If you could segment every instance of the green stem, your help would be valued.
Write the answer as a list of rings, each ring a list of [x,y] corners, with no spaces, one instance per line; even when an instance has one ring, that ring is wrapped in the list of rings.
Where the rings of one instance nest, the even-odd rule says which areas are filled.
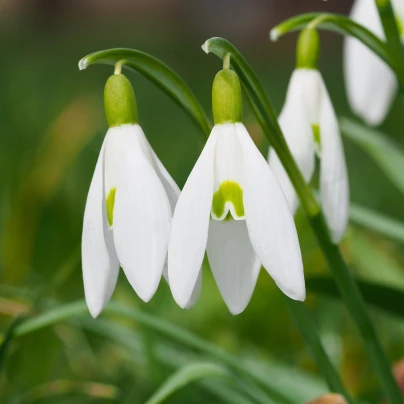
[[[316,25],[316,29],[323,29],[339,33],[343,35],[348,35],[357,39],[389,65],[396,74],[402,89],[404,88],[404,70],[403,65],[400,61],[400,54],[398,58],[389,45],[366,28],[345,16],[337,14],[311,13],[307,13],[292,17],[282,22],[273,28],[270,33],[270,37],[274,42],[282,36],[290,32],[303,29],[314,20],[317,20]]]
[[[204,43],[203,48],[207,53],[212,52],[220,58],[230,52],[232,56],[232,65],[241,78],[249,99],[254,105],[253,110],[266,136],[278,155],[297,193],[317,238],[321,248],[342,295],[346,306],[363,340],[366,349],[383,388],[387,399],[390,404],[403,404],[402,397],[392,374],[391,365],[383,349],[361,294],[354,278],[343,258],[338,246],[333,244],[331,240],[319,206],[316,201],[312,191],[305,182],[288,148],[274,110],[255,73],[243,56],[231,43],[222,38],[212,38]]]
[[[338,374],[326,353],[322,344],[314,323],[309,312],[304,303],[287,298],[286,299],[290,310],[296,324],[302,336],[310,350],[313,358],[322,374],[326,380],[331,391],[342,395],[350,404],[354,403],[353,399],[349,396]]]
[[[320,214],[309,218],[309,219],[323,253],[328,263],[345,304],[351,316],[361,335],[374,369],[384,390],[387,400],[391,404],[402,404],[403,400],[399,388],[395,381],[392,373],[391,364],[387,357],[383,347],[379,339],[375,328],[367,309],[365,302],[356,282],[345,261],[338,246],[332,243],[323,216]]]
[[[401,43],[399,30],[397,24],[397,22],[392,5],[390,0],[375,0],[376,4],[383,27],[388,46],[396,59],[400,67],[401,72],[403,72],[404,66],[404,54]]]

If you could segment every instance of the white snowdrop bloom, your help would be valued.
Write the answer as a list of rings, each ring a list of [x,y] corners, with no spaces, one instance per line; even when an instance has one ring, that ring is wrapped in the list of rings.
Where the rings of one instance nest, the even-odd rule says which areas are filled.
[[[322,76],[316,68],[317,64],[319,41],[317,32],[313,29],[308,29],[302,32],[298,45],[298,53],[297,69],[293,72],[289,85],[285,103],[279,118],[279,122],[290,150],[301,172],[307,183],[311,180],[315,166],[315,153],[320,159],[320,194],[322,207],[333,242],[337,243],[342,239],[348,223],[349,203],[349,186],[344,151],[337,118]],[[294,188],[275,151],[271,147],[268,159],[271,168],[287,198],[291,210],[294,214],[298,205],[298,199]]]
[[[388,65],[358,40],[352,37],[346,37],[344,45],[344,64],[345,82],[348,100],[354,112],[366,122],[370,125],[379,125],[385,118],[391,106],[398,88],[398,83],[395,75]],[[385,37],[382,25],[375,2],[374,0],[356,0],[352,9],[350,17],[355,21],[368,29],[383,40]],[[396,17],[399,28],[401,31],[404,23],[404,0],[393,0],[392,4]]]
[[[204,148],[183,189],[173,215],[168,252],[168,272],[172,293],[179,306],[185,307],[200,275],[205,249],[215,279],[222,296],[232,314],[237,314],[243,311],[251,298],[262,263],[282,291],[292,299],[305,300],[305,288],[302,259],[295,225],[286,200],[266,161],[257,148],[242,123],[242,105],[240,84],[237,76],[233,71],[226,69],[218,72],[213,85],[213,109],[215,125]]]
[[[107,82],[105,89],[105,107],[109,128],[103,143],[88,194],[84,216],[82,240],[82,265],[86,302],[93,317],[98,316],[110,299],[116,284],[120,265],[133,288],[142,300],[149,301],[157,289],[166,259],[171,217],[179,195],[179,189],[150,146],[141,128],[137,123],[136,102],[132,86],[123,74],[114,74]]]

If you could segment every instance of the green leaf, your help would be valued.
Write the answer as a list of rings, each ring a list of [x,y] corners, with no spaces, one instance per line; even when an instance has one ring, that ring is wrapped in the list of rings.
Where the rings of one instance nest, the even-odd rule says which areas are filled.
[[[353,401],[347,392],[338,374],[327,355],[321,341],[313,320],[308,310],[303,302],[293,300],[286,297],[287,302],[293,318],[311,353],[319,369],[327,381],[332,392],[338,393],[345,397],[348,403],[353,403]]]
[[[101,64],[114,65],[119,61],[124,60],[123,68],[128,68],[136,71],[151,81],[166,94],[185,111],[202,131],[204,135],[208,136],[211,130],[211,124],[199,102],[187,84],[171,69],[165,64],[158,59],[146,53],[137,50],[125,48],[115,48],[92,53],[86,56],[79,61],[79,68],[82,70],[93,64]]]
[[[361,291],[366,302],[393,315],[404,317],[404,291],[401,289],[362,280],[357,280],[357,283]],[[309,291],[335,298],[342,298],[335,283],[330,277],[311,277],[306,280],[306,286]]]
[[[404,224],[397,220],[381,214],[372,210],[356,204],[352,203],[350,207],[350,217],[351,221],[366,228],[374,231],[398,241],[404,242]]]
[[[207,378],[225,378],[229,377],[228,372],[220,366],[210,363],[192,363],[187,365],[186,365],[178,370],[166,380],[154,394],[147,400],[146,404],[159,404],[165,401],[179,390],[191,383]]]
[[[203,352],[221,363],[225,364],[231,368],[236,372],[267,389],[279,403],[292,404],[282,391],[262,374],[254,372],[244,366],[239,360],[199,337],[191,333],[163,320],[137,310],[132,307],[127,307],[115,302],[110,302],[108,306],[104,309],[104,314],[112,314],[136,321],[146,327],[190,348]],[[14,329],[14,337],[20,337],[43,328],[68,319],[74,316],[83,315],[89,316],[86,304],[83,300],[63,305],[25,321]]]
[[[351,264],[355,271],[356,276],[365,280],[377,283],[389,284],[398,287],[404,287],[403,269],[401,265],[386,247],[383,243],[361,231],[355,229],[351,229],[349,237],[347,237],[346,244],[349,253]],[[379,268],[383,268],[382,272]]]
[[[366,28],[350,19],[342,15],[336,14],[328,14],[316,12],[317,13],[308,13],[295,16],[284,21],[273,28],[270,33],[271,40],[276,40],[286,33],[302,29],[315,19],[318,19],[319,23],[315,25],[317,28],[337,32],[341,34],[355,37],[375,53],[396,71],[398,70],[397,64],[386,43],[384,42]]]
[[[83,319],[79,322],[85,329],[109,339],[113,340],[131,352],[124,356],[134,364],[144,366],[144,361],[148,359],[144,347],[145,336],[141,337],[139,331],[135,331],[127,325],[121,325],[109,320],[97,319],[97,322],[90,319]],[[234,376],[231,382],[226,384],[216,382],[212,380],[201,381],[200,384],[206,389],[230,403],[240,403],[245,404],[248,403],[246,396],[253,399],[254,403],[271,404],[267,394],[256,384],[244,382],[241,378]],[[196,360],[194,352],[190,353],[184,350],[183,346],[173,347],[164,340],[163,342],[153,341],[153,351],[155,356],[158,360],[159,366],[164,365],[172,369],[176,369]],[[305,387],[312,382],[312,389],[315,393],[308,397],[318,395],[322,392],[312,380],[306,377],[302,380],[297,382],[301,388]],[[203,361],[206,360],[202,353],[199,360]],[[295,371],[297,377],[304,372]]]
[[[385,135],[377,130],[368,128],[356,122],[346,118],[342,118],[340,121],[341,130],[345,136],[354,142],[366,151],[373,159],[379,167],[396,187],[404,194],[404,149]]]

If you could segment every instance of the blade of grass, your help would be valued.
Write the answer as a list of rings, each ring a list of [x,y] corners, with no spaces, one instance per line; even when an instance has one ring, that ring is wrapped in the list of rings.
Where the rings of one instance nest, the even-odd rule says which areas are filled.
[[[145,404],[161,404],[181,389],[189,384],[202,379],[211,378],[228,378],[229,374],[220,366],[210,363],[191,363],[184,366],[179,369],[168,378],[155,392],[146,402]]]
[[[384,134],[377,130],[366,127],[359,123],[347,118],[342,118],[340,121],[341,130],[344,135],[365,150],[372,158],[393,184],[404,194],[404,177],[402,173],[404,172],[404,148],[389,138]]]
[[[236,372],[267,389],[274,398],[280,402],[293,404],[284,393],[262,375],[251,371],[231,355],[186,330],[180,328],[163,320],[137,310],[131,307],[124,306],[115,302],[111,302],[104,311],[105,314],[112,314],[133,320],[159,333],[193,349],[203,352],[221,363],[224,363]],[[72,317],[85,314],[88,316],[87,306],[83,300],[68,303],[32,318],[26,320],[21,324],[15,328],[14,337],[20,337],[36,331]]]

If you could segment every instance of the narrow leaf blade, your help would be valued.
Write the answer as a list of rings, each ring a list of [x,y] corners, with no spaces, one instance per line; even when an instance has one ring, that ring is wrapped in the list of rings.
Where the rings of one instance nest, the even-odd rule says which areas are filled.
[[[365,150],[395,186],[404,194],[404,177],[402,174],[404,171],[404,149],[399,145],[377,130],[368,128],[356,122],[346,118],[341,118],[340,123],[341,129],[344,135]]]
[[[158,404],[162,403],[175,393],[189,384],[207,378],[221,378],[230,376],[224,369],[217,365],[210,363],[192,363],[187,365],[186,365],[178,370],[167,379],[146,403],[147,404]]]
[[[389,313],[400,317],[404,317],[404,291],[400,289],[389,286],[379,284],[362,280],[356,280],[366,302]],[[335,298],[342,298],[334,281],[329,277],[311,277],[306,280],[306,286],[309,291]]]

